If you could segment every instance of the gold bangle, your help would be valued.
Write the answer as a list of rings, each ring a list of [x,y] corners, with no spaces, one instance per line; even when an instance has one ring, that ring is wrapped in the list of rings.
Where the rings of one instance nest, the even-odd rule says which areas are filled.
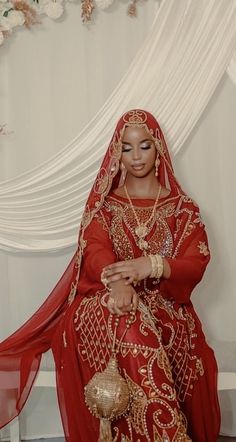
[[[156,255],[149,255],[151,262],[152,269],[150,274],[150,278],[153,278],[160,279],[160,278],[163,274],[164,269],[164,265],[162,257],[158,254],[154,254]]]
[[[154,255],[149,255],[149,256],[151,263],[151,272],[149,276],[151,277],[149,278],[154,278],[157,268],[156,267],[156,261]]]
[[[157,279],[161,278],[161,277],[163,274],[164,269],[164,265],[163,258],[158,254],[156,254],[155,257],[157,261],[157,270],[156,277]]]

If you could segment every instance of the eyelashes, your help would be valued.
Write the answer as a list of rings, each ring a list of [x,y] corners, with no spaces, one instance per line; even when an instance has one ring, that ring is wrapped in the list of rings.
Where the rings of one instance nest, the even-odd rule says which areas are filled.
[[[147,146],[141,146],[139,147],[143,150],[148,150],[153,146],[149,145],[145,145]],[[125,147],[123,149],[122,147],[122,152],[129,152],[133,149],[131,148],[129,148]]]

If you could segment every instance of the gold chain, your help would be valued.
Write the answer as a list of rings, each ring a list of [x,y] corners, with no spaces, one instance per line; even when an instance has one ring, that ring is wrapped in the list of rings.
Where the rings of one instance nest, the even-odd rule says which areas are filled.
[[[160,183],[156,199],[153,208],[152,212],[150,216],[146,222],[142,223],[141,224],[136,212],[128,192],[126,185],[124,185],[125,192],[135,217],[137,223],[137,227],[135,228],[135,232],[138,238],[138,246],[141,250],[145,251],[148,247],[148,244],[146,240],[144,240],[145,236],[148,234],[148,230],[147,226],[148,224],[152,219],[154,215],[159,199],[162,187]]]

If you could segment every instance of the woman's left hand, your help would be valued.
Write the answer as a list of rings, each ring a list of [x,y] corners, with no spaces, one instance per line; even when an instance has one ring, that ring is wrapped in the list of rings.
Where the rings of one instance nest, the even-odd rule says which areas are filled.
[[[103,269],[103,274],[106,279],[107,284],[123,279],[126,279],[126,284],[132,284],[132,282],[135,286],[138,282],[147,277],[151,274],[152,268],[151,262],[149,256],[144,256],[138,258],[114,263],[107,266]]]

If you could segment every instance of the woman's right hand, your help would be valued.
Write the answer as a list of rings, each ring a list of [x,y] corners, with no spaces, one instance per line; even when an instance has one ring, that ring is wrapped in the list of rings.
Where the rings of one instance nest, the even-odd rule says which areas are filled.
[[[124,315],[131,311],[135,312],[137,308],[138,302],[138,296],[135,290],[132,285],[125,285],[125,280],[120,280],[109,284],[111,290],[107,304],[107,307],[110,313],[119,315],[120,316]]]

